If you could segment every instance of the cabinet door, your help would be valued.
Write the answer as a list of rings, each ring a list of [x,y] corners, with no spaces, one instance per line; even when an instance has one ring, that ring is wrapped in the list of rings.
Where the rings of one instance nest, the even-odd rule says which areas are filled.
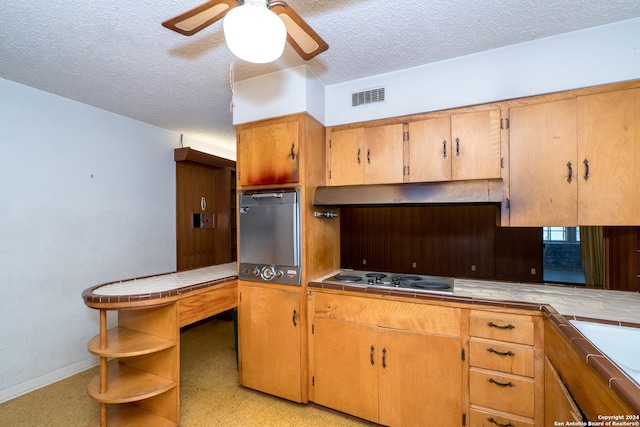
[[[453,140],[452,180],[501,178],[501,149],[500,126],[500,110],[492,110],[452,115],[451,118],[451,132]]]
[[[364,128],[357,128],[331,132],[330,139],[329,181],[330,185],[355,185],[364,183],[364,168],[365,164],[364,143]]]
[[[215,192],[216,170],[210,167],[191,162],[176,162],[176,228],[177,270],[180,271],[203,267],[216,264],[216,258],[222,254],[216,254],[216,237],[219,237],[219,227],[214,224],[206,228],[193,228],[193,214],[211,214],[215,223],[218,202]],[[226,257],[224,262],[229,262]]]
[[[239,181],[240,185],[254,185],[267,184],[294,183],[299,181],[299,124],[297,120],[287,122],[242,129],[239,133],[238,148]]]
[[[442,117],[409,123],[409,168],[410,182],[451,181],[451,161],[452,157],[451,124],[450,117]]]
[[[378,422],[378,369],[381,362],[377,342],[377,327],[349,322],[316,317],[314,321],[314,331],[313,335],[314,345],[314,390],[316,403],[374,422]]]
[[[300,296],[298,291],[290,291],[240,284],[238,313],[239,359],[240,383],[244,386],[297,402],[301,402],[301,351]]]
[[[577,155],[577,102],[572,99],[514,108],[510,109],[510,172],[510,226],[575,226],[577,222],[578,172]]]
[[[404,162],[403,125],[401,124],[380,126],[365,128],[364,133],[365,146],[366,150],[365,157],[365,184],[402,183],[404,178],[403,172]]]
[[[640,88],[578,97],[578,158],[580,169],[578,189],[578,225],[633,225],[640,224],[640,194],[636,187],[640,179],[640,101]]]
[[[378,338],[381,355],[379,371],[380,393],[379,423],[384,425],[401,426],[448,426],[459,425],[462,415],[462,367],[460,338],[402,331],[392,329],[380,328]]]
[[[544,392],[545,400],[545,420],[549,423],[553,420],[583,421],[580,411],[568,390],[556,370],[551,363],[549,359],[545,357],[545,367],[544,378],[545,388]]]

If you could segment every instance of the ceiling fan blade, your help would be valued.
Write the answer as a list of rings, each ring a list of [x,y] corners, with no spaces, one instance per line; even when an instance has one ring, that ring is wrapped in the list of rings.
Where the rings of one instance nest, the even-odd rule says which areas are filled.
[[[164,27],[184,35],[190,36],[196,33],[224,17],[229,10],[239,5],[238,0],[209,0],[209,1],[162,23]]]
[[[289,43],[298,53],[304,60],[308,60],[323,52],[328,49],[328,45],[289,5],[281,1],[273,1],[271,4],[271,10],[279,16],[285,24],[287,31],[287,39]]]

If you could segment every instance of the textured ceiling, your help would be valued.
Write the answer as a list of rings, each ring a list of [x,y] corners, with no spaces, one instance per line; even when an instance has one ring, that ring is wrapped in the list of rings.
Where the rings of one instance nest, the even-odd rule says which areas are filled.
[[[234,130],[229,106],[231,96],[229,76],[232,63],[236,81],[305,63],[288,45],[279,61],[264,65],[249,64],[236,59],[225,45],[221,21],[191,37],[186,37],[163,28],[161,22],[197,5],[204,0],[63,0],[3,0],[0,5],[0,77],[24,84],[187,135],[234,143]],[[288,0],[289,4],[328,42],[330,49],[306,63],[319,80],[327,85],[420,65],[640,16],[640,0],[409,0],[392,2],[388,0]]]

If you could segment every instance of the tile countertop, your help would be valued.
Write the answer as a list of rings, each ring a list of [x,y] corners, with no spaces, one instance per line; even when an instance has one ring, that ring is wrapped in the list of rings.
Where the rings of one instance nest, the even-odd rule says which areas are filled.
[[[608,321],[622,323],[632,323],[640,327],[640,294],[636,292],[617,291],[551,284],[522,284],[456,279],[454,296],[480,299],[547,304],[551,306],[560,314],[567,317]]]
[[[178,272],[162,274],[102,284],[88,288],[81,294],[86,305],[97,304],[122,304],[149,301],[170,298],[175,298],[191,292],[216,285],[232,279],[237,278],[237,262],[228,263]]]

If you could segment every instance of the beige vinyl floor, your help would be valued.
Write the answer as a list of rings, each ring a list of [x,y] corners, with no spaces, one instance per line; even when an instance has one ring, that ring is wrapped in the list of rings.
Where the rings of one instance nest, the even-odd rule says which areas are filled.
[[[232,320],[228,312],[185,329],[181,333],[181,427],[233,426],[303,426],[307,427],[320,426],[373,426],[374,424],[312,404],[298,404],[242,387],[238,384]],[[100,406],[87,395],[87,385],[91,377],[97,374],[97,367],[30,393],[0,404],[0,427],[85,427],[98,412]]]

